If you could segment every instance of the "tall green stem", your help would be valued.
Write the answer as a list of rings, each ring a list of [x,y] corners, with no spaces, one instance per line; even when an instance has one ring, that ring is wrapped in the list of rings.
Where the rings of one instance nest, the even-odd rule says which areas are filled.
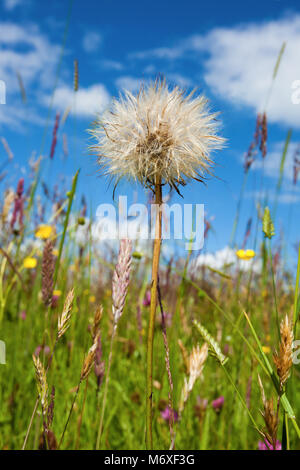
[[[157,301],[157,296],[158,274],[160,253],[161,241],[161,231],[162,225],[161,208],[162,200],[161,179],[157,176],[155,187],[156,220],[155,225],[155,237],[153,251],[152,273],[151,296],[150,313],[147,344],[147,368],[146,401],[146,448],[149,450],[153,448],[152,425],[152,403],[153,359],[153,349],[154,335],[155,317]]]

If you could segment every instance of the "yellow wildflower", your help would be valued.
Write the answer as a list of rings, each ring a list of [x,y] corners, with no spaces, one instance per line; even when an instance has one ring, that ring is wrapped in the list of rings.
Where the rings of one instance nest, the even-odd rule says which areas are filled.
[[[54,290],[53,293],[54,296],[59,297],[62,295],[62,291],[60,290]]]
[[[270,353],[271,352],[271,348],[268,346],[262,346],[262,351],[266,354]]]
[[[92,294],[89,298],[89,300],[92,304],[93,303],[96,301],[96,297],[93,295]]]
[[[240,249],[236,251],[236,253],[237,257],[243,260],[248,260],[252,259],[255,255],[255,251],[251,249],[243,250],[244,249]]]
[[[53,256],[58,257],[59,252],[58,249],[53,249],[52,254],[53,252]]]
[[[52,226],[48,225],[40,225],[36,232],[35,231],[35,235],[37,238],[44,239],[48,239],[52,234],[53,230]]]
[[[37,263],[37,262],[36,258],[30,257],[26,257],[23,262],[23,267],[27,269],[32,269],[36,267]]]

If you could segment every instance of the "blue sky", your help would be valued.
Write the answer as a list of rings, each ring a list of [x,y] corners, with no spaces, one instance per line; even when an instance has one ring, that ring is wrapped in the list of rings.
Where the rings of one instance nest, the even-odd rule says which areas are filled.
[[[87,153],[88,138],[87,132],[96,112],[100,112],[108,106],[111,98],[123,87],[135,91],[141,82],[154,78],[162,72],[171,84],[178,84],[189,89],[195,87],[210,98],[212,110],[220,111],[223,135],[227,138],[227,148],[215,154],[217,178],[207,180],[207,186],[192,182],[183,191],[184,203],[205,203],[205,209],[214,227],[206,246],[206,250],[220,249],[228,243],[243,177],[243,156],[252,140],[257,112],[264,109],[275,63],[282,44],[286,40],[286,47],[267,107],[269,123],[268,134],[268,154],[265,160],[264,179],[271,205],[273,204],[282,150],[288,130],[292,128],[293,132],[288,154],[278,209],[277,230],[290,228],[289,243],[295,243],[299,238],[296,220],[299,209],[300,189],[292,185],[293,156],[300,140],[300,105],[291,104],[292,83],[300,78],[300,9],[297,1],[270,0],[245,2],[229,1],[202,2],[194,0],[180,1],[116,1],[74,0],[68,28],[64,53],[57,82],[57,72],[68,14],[69,2],[56,0],[45,2],[34,0],[1,0],[0,35],[0,79],[5,80],[7,88],[6,105],[0,105],[0,133],[8,142],[14,155],[13,167],[1,184],[3,188],[14,185],[22,173],[28,174],[27,161],[34,151],[45,156],[43,179],[61,184],[62,175],[69,177],[80,167],[80,192],[85,194],[94,211],[99,203],[112,201],[112,189],[104,178],[97,177],[95,160]],[[261,178],[261,157],[257,154],[257,161],[250,170],[238,233],[238,241],[242,240],[248,218],[255,215],[255,205]],[[57,149],[53,163],[49,164],[51,137],[56,111],[63,113],[70,105],[72,109],[63,128],[59,128]],[[130,193],[132,199],[145,200],[145,196],[139,187],[123,183],[118,190],[118,194]],[[75,99],[73,91],[73,59],[79,59],[79,90]],[[21,74],[27,97],[26,106],[22,102],[16,71]],[[62,158],[63,133],[67,136],[69,155],[65,162]],[[57,85],[49,121],[47,117],[53,89]],[[1,147],[0,159],[4,160],[5,154]],[[173,202],[182,202],[175,194]],[[248,245],[253,243],[253,233]]]

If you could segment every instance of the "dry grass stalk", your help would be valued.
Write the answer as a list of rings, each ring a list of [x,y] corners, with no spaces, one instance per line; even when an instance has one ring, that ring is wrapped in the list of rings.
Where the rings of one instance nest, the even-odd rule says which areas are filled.
[[[277,371],[278,376],[280,381],[280,385],[281,389],[289,378],[291,368],[293,363],[292,359],[293,353],[292,347],[293,343],[293,331],[291,323],[287,316],[281,321],[280,330],[280,334],[281,340],[279,348],[279,353],[275,352],[273,358]]]
[[[263,158],[266,156],[267,152],[267,139],[268,135],[267,126],[267,117],[266,113],[263,113],[261,124],[261,136],[260,149]]]
[[[37,377],[41,377],[37,384],[47,384],[46,379],[46,375],[50,368],[54,354],[55,348],[59,339],[60,339],[70,326],[71,312],[73,306],[74,294],[74,288],[68,294],[66,298],[62,314],[58,321],[58,330],[56,340],[48,361],[46,372],[40,362],[39,358],[33,357],[36,370]],[[54,391],[52,388],[50,403],[49,407],[42,404],[44,420],[44,428],[48,438],[53,441],[48,443],[50,449],[55,447],[56,443],[54,434],[49,429],[48,422],[53,420],[54,398]],[[36,401],[31,417],[30,421],[23,444],[22,449],[23,451],[25,449],[35,414],[37,409],[40,398],[42,402],[42,396],[39,391],[39,396]],[[43,392],[43,386],[40,391]]]
[[[74,91],[77,92],[79,87],[78,72],[78,61],[76,58],[74,61]]]
[[[47,418],[48,408],[48,387],[46,377],[46,373],[44,368],[39,358],[34,355],[32,356],[33,360],[35,369],[37,384],[38,392],[41,402],[43,415],[45,420]]]
[[[185,369],[186,376],[187,375],[189,375],[189,356],[187,350],[184,345],[181,339],[178,339],[178,345],[179,345],[182,357]]]
[[[105,372],[105,363],[102,359],[102,347],[101,336],[99,333],[97,344],[95,356],[95,367],[94,369],[97,380],[97,391],[99,390],[103,380]]]
[[[81,372],[80,381],[87,379],[94,365],[96,352],[99,337],[100,333],[98,332],[94,339],[94,340],[93,344],[89,350],[87,355],[84,361]]]
[[[120,247],[118,257],[118,261],[113,275],[112,284],[112,310],[114,323],[113,328],[110,345],[110,350],[108,360],[107,372],[106,374],[104,391],[102,408],[99,421],[98,433],[96,443],[96,451],[100,448],[101,439],[103,427],[103,421],[105,412],[108,389],[110,370],[112,362],[112,349],[115,336],[117,329],[118,321],[123,312],[128,288],[130,276],[132,255],[131,256],[132,244],[131,240],[124,239],[120,241]]]
[[[102,319],[103,311],[103,307],[101,304],[96,310],[95,312],[93,324],[91,332],[93,340],[94,340],[96,336],[99,331],[101,319]]]
[[[118,261],[113,275],[112,284],[112,298],[113,306],[112,308],[114,320],[114,324],[116,325],[123,312],[129,282],[131,266],[131,255],[132,245],[131,240],[120,240],[120,248],[118,257]]]
[[[55,393],[55,388],[53,385],[51,392],[50,401],[47,412],[47,418],[48,428],[50,429],[52,425],[53,421],[54,413]]]
[[[68,294],[66,298],[62,314],[61,315],[58,320],[58,334],[57,339],[60,339],[67,330],[69,328],[70,324],[71,314],[73,305],[74,295],[74,289],[72,289]]]
[[[14,156],[11,150],[7,141],[4,137],[1,137],[1,141],[4,148],[9,159],[9,160],[13,160]]]
[[[158,296],[158,300],[160,308],[162,321],[162,330],[165,352],[165,359],[166,369],[168,377],[169,390],[168,395],[168,403],[170,414],[169,426],[170,430],[171,442],[172,443],[174,432],[173,426],[174,422],[173,398],[173,383],[171,371],[170,360],[170,355],[167,335],[165,319],[165,314],[163,309],[160,286],[158,282],[157,290]]]
[[[278,417],[279,413],[279,397],[277,403],[277,408],[274,407],[274,402],[273,398],[269,399],[266,399],[264,390],[262,382],[260,377],[258,374],[258,380],[261,391],[263,405],[265,409],[261,413],[264,419],[266,427],[263,429],[262,434],[267,441],[272,445],[275,450],[276,444],[278,428],[279,421]]]
[[[98,341],[100,335],[99,331],[94,339],[93,344],[89,350],[83,362],[79,382],[75,390],[75,394],[73,400],[64,429],[61,437],[59,442],[58,449],[59,449],[63,441],[66,430],[70,421],[70,420],[80,388],[82,382],[87,379],[92,369],[95,362],[95,358]]]
[[[3,226],[6,223],[8,215],[13,203],[15,198],[15,194],[13,190],[9,189],[6,193],[3,205],[1,217]]]

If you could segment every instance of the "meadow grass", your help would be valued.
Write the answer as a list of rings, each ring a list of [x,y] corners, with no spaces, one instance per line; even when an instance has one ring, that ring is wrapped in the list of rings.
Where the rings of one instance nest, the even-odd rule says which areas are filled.
[[[257,130],[248,153],[229,245],[237,249],[237,261],[233,266],[225,263],[221,270],[208,265],[192,270],[194,259],[191,250],[175,259],[158,261],[158,242],[154,259],[146,252],[142,255],[133,242],[132,256],[104,245],[100,251],[91,234],[92,217],[88,217],[86,200],[77,203],[79,171],[74,174],[67,194],[60,188],[53,205],[53,188],[44,189],[42,203],[39,198],[43,173],[54,170],[55,160],[38,161],[27,180],[19,180],[17,187],[3,193],[1,208],[0,307],[0,339],[6,343],[6,364],[0,364],[0,449],[146,449],[146,432],[152,436],[147,445],[157,449],[254,449],[280,445],[285,449],[300,449],[300,402],[299,369],[291,360],[293,335],[296,340],[299,311],[300,247],[296,274],[276,261],[280,253],[272,243],[273,229],[277,228],[277,205],[282,183],[286,154],[292,133],[288,132],[279,169],[274,208],[266,208],[263,175],[261,181],[260,206],[255,216],[254,250],[246,251],[248,237],[238,246],[235,239],[255,147],[266,159],[267,115],[265,111],[257,120]],[[51,111],[51,103],[40,147],[43,152]],[[59,76],[66,38],[64,37],[53,93]],[[75,61],[75,96],[78,89],[78,63]],[[282,48],[273,74],[272,87],[284,49]],[[52,141],[50,156],[54,157],[56,141]],[[253,269],[256,261],[261,261],[261,270]],[[55,116],[55,138],[60,118]],[[150,315],[153,321],[146,341]],[[48,253],[52,244],[54,260]],[[154,272],[151,279],[151,267],[154,263]],[[248,263],[246,271],[241,263]]]

